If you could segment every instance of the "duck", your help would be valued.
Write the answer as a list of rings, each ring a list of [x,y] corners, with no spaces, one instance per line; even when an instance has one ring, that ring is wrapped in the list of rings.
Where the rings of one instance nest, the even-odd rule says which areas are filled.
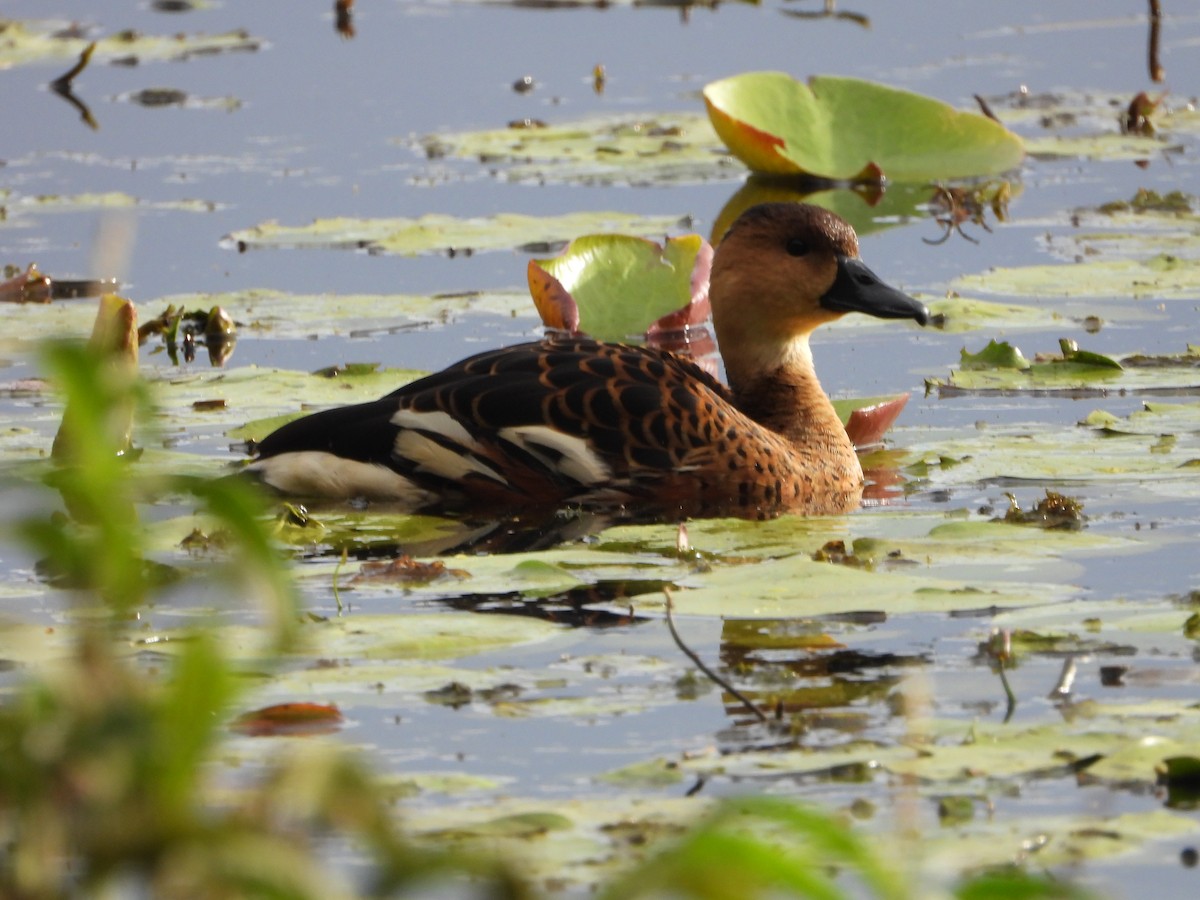
[[[752,206],[732,223],[715,250],[709,285],[712,323],[726,374],[725,384],[683,356],[664,350],[564,334],[475,354],[373,401],[323,410],[289,422],[253,446],[247,471],[276,493],[313,499],[387,502],[412,511],[624,510],[640,519],[726,516],[766,518],[786,513],[821,515],[847,513],[859,505],[865,481],[858,455],[815,372],[809,339],[815,329],[851,312],[926,324],[930,315],[922,303],[879,279],[860,258],[857,234],[848,222],[822,207],[794,201]]]

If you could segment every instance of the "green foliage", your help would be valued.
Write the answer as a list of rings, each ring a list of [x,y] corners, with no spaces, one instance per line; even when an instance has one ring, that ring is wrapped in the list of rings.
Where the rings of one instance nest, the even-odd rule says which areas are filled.
[[[869,896],[897,900],[911,896],[903,878],[890,870],[862,837],[834,816],[776,798],[748,797],[722,803],[707,820],[688,833],[678,844],[608,886],[600,897],[610,900],[668,894],[700,900],[742,900],[755,897],[790,896],[836,900],[853,895],[834,880],[839,870],[847,870],[869,890]]]
[[[81,613],[73,618],[76,650],[56,670],[20,690],[0,711],[0,834],[8,851],[0,855],[0,896],[42,898],[97,894],[134,886],[152,896],[236,897],[255,896],[327,898],[357,894],[322,869],[313,842],[329,827],[359,841],[371,863],[365,895],[386,895],[420,878],[476,874],[486,878],[497,896],[524,897],[523,886],[501,864],[411,848],[399,836],[376,784],[358,763],[341,753],[317,750],[286,758],[228,806],[215,806],[209,764],[223,735],[223,723],[245,687],[206,628],[191,629],[164,680],[125,657],[119,648],[130,618],[151,599],[156,585],[137,506],[162,491],[194,494],[226,534],[233,553],[225,565],[212,568],[241,588],[235,595],[261,602],[269,639],[264,665],[293,644],[298,621],[294,590],[265,527],[262,506],[246,485],[236,481],[141,477],[130,454],[115,452],[109,422],[115,410],[149,407],[143,386],[109,377],[110,365],[82,346],[62,344],[50,347],[44,361],[78,415],[68,416],[71,460],[48,479],[63,496],[65,509],[18,524],[17,531],[56,577],[73,589]]]

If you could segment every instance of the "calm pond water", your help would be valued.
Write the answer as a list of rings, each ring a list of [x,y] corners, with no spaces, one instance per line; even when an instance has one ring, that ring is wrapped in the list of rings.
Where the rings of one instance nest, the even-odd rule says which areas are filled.
[[[1161,45],[1167,80],[1160,89],[1147,79],[1145,4],[1126,2],[861,2],[837,7],[870,19],[802,17],[822,4],[772,1],[699,8],[358,0],[352,39],[335,33],[332,5],[261,0],[166,13],[149,2],[9,0],[5,18],[62,20],[102,34],[131,28],[147,34],[241,30],[262,41],[255,50],[134,66],[92,64],[74,83],[98,127],[45,87],[71,60],[17,66],[0,73],[6,128],[0,147],[0,187],[13,198],[119,192],[138,198],[135,239],[120,277],[134,300],[263,289],[309,295],[522,290],[527,254],[515,251],[405,257],[329,249],[236,252],[224,236],[269,220],[297,226],[329,217],[556,215],[588,209],[691,218],[706,233],[743,177],[653,184],[517,183],[473,159],[427,159],[417,140],[426,134],[497,128],[512,120],[702,111],[699,89],[714,79],[757,68],[866,77],[968,107],[974,94],[992,98],[1003,116],[1016,90],[1127,101],[1137,92],[1166,90],[1178,110],[1200,90],[1200,13],[1171,3]],[[470,654],[373,696],[359,686],[292,681],[269,698],[334,699],[352,720],[341,739],[367,747],[388,774],[451,773],[493,780],[465,794],[430,789],[413,800],[413,823],[437,823],[461,809],[679,796],[702,777],[705,795],[767,789],[838,807],[865,796],[879,808],[871,827],[890,833],[902,804],[896,773],[851,783],[790,769],[776,778],[744,762],[664,787],[596,781],[598,775],[636,762],[747,751],[773,742],[715,689],[677,685],[688,669],[653,608],[641,621],[575,628]],[[1092,334],[1079,319],[1093,310],[1018,292],[991,297],[1064,312],[1059,319],[957,333],[909,328],[837,328],[816,340],[817,366],[831,395],[914,392],[890,444],[929,456],[978,428],[1062,435],[1099,406],[1121,417],[1142,407],[1142,396],[922,396],[925,377],[945,377],[963,349],[1010,337],[1031,355],[1070,337],[1096,353],[1168,354],[1198,342],[1196,290],[1175,300],[1104,298],[1104,327]],[[682,625],[694,650],[736,672],[765,697],[785,683],[797,708],[814,709],[802,747],[816,752],[860,740],[895,749],[913,726],[887,699],[908,676],[925,687],[937,721],[999,726],[1006,710],[995,672],[977,649],[990,624],[984,600],[961,604],[970,615],[908,609],[880,619],[825,624],[843,649],[817,666],[794,643],[740,657],[736,623],[683,610]],[[1034,467],[1029,474],[922,483],[909,470],[910,492],[892,509],[865,511],[829,536],[916,533],[877,514],[907,511],[926,523],[953,509],[976,519],[982,505],[1003,510],[1008,489],[1027,507],[1051,487],[1081,500],[1091,520],[1085,534],[1124,540],[1154,530],[1155,537],[1133,554],[1096,548],[1051,565],[1020,552],[959,561],[958,578],[1052,583],[1046,597],[1099,604],[1128,600],[1158,603],[1200,588],[1193,548],[1200,520],[1197,483],[1058,478]],[[864,237],[863,256],[889,282],[938,299],[963,275],[1064,261],[1053,252],[1074,234],[1073,211],[1131,197],[1140,188],[1198,194],[1195,127],[1173,137],[1181,149],[1143,159],[1029,159],[1006,220],[933,245],[941,228],[928,217]],[[1012,729],[1071,720],[1071,709],[1047,698],[1067,654],[1079,653],[1078,699],[1150,705],[1194,698],[1197,681],[1189,644],[1176,633],[1158,639],[1130,636],[1111,654],[1089,648],[1030,655],[1010,677],[1020,702]],[[440,324],[363,337],[241,338],[229,369],[270,366],[302,370],[367,359],[400,368],[435,369],[472,351],[538,334],[531,306],[514,316],[463,313]],[[1053,813],[1094,824],[1163,810],[1165,798],[1138,781],[997,777],[995,785],[946,781],[945,793],[990,794],[978,813],[1014,844]],[[0,225],[0,260],[69,278],[113,275],[93,267],[93,247],[112,211],[86,208],[25,214]],[[1178,865],[1179,851],[1200,841],[1200,816],[1176,803],[1177,822],[1112,859],[1053,865],[1117,896],[1135,896],[1151,869],[1159,896],[1195,896],[1198,875]],[[462,610],[456,616],[485,618],[454,598],[396,590],[349,594],[353,616]],[[493,688],[511,681],[533,705],[511,707],[478,697],[464,707],[430,701],[425,694],[453,679]],[[333,613],[325,561],[296,564],[314,609]],[[177,88],[195,101],[234,98],[237,103],[150,107],[128,99],[145,88]],[[53,434],[41,404],[10,397],[0,407],[14,424]],[[610,584],[554,598],[619,614],[626,601]],[[8,617],[54,620],[61,600],[47,593],[30,609],[25,599],[0,600]],[[13,584],[26,582],[33,560],[5,545],[0,564]],[[37,374],[26,350],[5,353],[0,382]],[[1119,663],[1145,675],[1122,689],[1101,687],[1099,668]],[[200,598],[192,595],[155,611],[157,627],[174,626]],[[211,428],[189,450],[228,460],[228,440]],[[1200,755],[1195,727],[1176,736],[1180,751]],[[1076,130],[1113,129],[1119,107]],[[512,611],[514,600],[498,588],[483,606]],[[918,812],[923,827],[938,831],[934,803]],[[844,689],[843,703],[801,693]],[[846,597],[846,609],[873,609],[871,598]],[[603,93],[593,90],[594,65],[607,69]],[[211,204],[200,212],[172,207],[185,199]],[[715,546],[755,546],[754,533]],[[236,752],[252,757],[264,751],[243,739]],[[823,542],[799,529],[780,539]],[[528,74],[536,86],[523,94],[512,85]],[[533,590],[514,603],[533,612]],[[1194,241],[1170,252],[1199,256]],[[722,615],[738,619],[736,595]],[[27,494],[13,487],[10,509]]]

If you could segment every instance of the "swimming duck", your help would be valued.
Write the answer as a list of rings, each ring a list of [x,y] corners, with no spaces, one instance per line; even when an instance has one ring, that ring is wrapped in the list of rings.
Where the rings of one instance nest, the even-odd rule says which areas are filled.
[[[712,318],[728,381],[727,387],[688,360],[666,351],[566,335],[477,354],[372,402],[322,411],[286,424],[259,443],[249,470],[277,491],[302,497],[387,499],[408,508],[470,509],[500,512],[571,507],[623,509],[637,516],[825,514],[849,511],[859,503],[864,478],[856,452],[814,371],[808,338],[814,329],[851,311],[927,323],[928,312],[921,303],[880,281],[859,258],[857,236],[848,222],[820,207],[793,202],[755,205],[733,222],[716,251],[709,282]]]

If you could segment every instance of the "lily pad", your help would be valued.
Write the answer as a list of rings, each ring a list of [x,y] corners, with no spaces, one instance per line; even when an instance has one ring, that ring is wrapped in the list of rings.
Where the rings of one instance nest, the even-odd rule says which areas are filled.
[[[559,257],[529,261],[529,287],[544,322],[550,327],[583,332],[604,340],[624,340],[643,333],[656,321],[673,314],[681,326],[701,323],[709,317],[708,278],[713,249],[698,235],[692,234],[658,243],[625,235],[590,235],[575,239]]]
[[[679,228],[685,221],[679,217],[651,217],[613,212],[584,212],[545,217],[501,213],[491,217],[464,219],[431,213],[419,218],[358,219],[348,218],[320,219],[306,226],[286,226],[271,222],[231,233],[223,243],[239,250],[297,248],[365,250],[369,252],[410,256],[430,254],[469,255],[475,252],[513,249],[529,252],[544,251],[587,233],[612,232],[658,236]]]
[[[76,212],[82,211],[128,209],[202,213],[213,212],[221,207],[216,203],[201,200],[147,201],[122,192],[106,192],[69,195],[58,195],[52,194],[11,196],[4,201],[8,216],[0,218],[0,225],[17,215],[35,213]]]
[[[943,332],[954,333],[985,328],[1010,330],[1022,328],[1045,330],[1063,321],[1062,315],[1036,306],[1002,303],[979,299],[957,296],[924,300],[931,315],[931,324]],[[848,317],[838,322],[853,320]]]
[[[1160,436],[1187,433],[1200,433],[1200,403],[1171,403],[1154,401],[1145,403],[1143,409],[1122,418],[1101,410],[1095,410],[1081,423],[1113,435],[1145,435]]]
[[[425,135],[417,143],[432,160],[448,157],[477,160],[508,180],[520,182],[603,184],[636,184],[690,183],[739,177],[741,172],[728,155],[705,115],[687,113],[667,113],[650,116],[605,116],[552,124],[522,119],[502,129]]]
[[[241,30],[212,35],[194,34],[148,35],[126,30],[97,39],[92,61],[130,61],[138,63],[156,61],[180,61],[196,56],[227,52],[252,52],[261,49],[265,42]],[[0,20],[0,70],[23,64],[64,61],[78,58],[90,42],[88,38],[71,35],[74,30],[71,22],[52,20]]]
[[[878,181],[884,177],[897,181],[924,181],[995,174],[1014,169],[1025,155],[1021,139],[996,122],[976,113],[958,111],[932,98],[858,79],[826,76],[813,77],[806,85],[779,71],[742,74],[706,85],[704,96],[714,128],[730,149],[755,172],[782,175],[804,174],[839,180]]]
[[[1006,343],[993,341],[980,355],[963,352],[964,366],[953,371],[947,379],[927,379],[926,388],[942,394],[1003,391],[1076,392],[1092,390],[1163,391],[1200,390],[1200,355],[1190,349],[1183,354],[1148,357],[1133,354],[1115,359],[1091,352],[1067,349],[1061,356],[1039,356],[1037,361],[1022,366],[1019,352]]]
[[[223,308],[233,319],[242,338],[298,340],[331,336],[358,337],[431,326],[455,320],[463,314],[501,316],[507,319],[527,318],[531,328],[536,320],[527,292],[515,290],[468,292],[437,295],[378,294],[293,294],[274,290],[248,289],[221,294],[203,293],[169,295],[136,304],[140,322],[151,322],[172,306],[187,311]],[[15,305],[5,310],[10,327],[0,338],[0,352],[14,354],[28,351],[35,343],[44,339],[86,334],[95,313],[94,301],[84,303],[66,302]],[[154,351],[162,345],[156,338],[143,345],[143,362],[154,363]]]
[[[1144,259],[1091,259],[1073,264],[1039,265],[1007,268],[999,267],[983,273],[961,276],[951,286],[958,291],[1029,297],[1069,297],[1084,298],[1129,297],[1159,300],[1178,299],[1194,299],[1200,296],[1200,260],[1162,253]]]

